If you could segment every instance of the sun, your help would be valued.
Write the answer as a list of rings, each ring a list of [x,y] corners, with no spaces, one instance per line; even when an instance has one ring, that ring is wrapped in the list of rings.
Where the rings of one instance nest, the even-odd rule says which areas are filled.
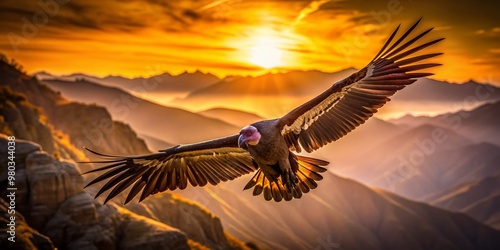
[[[250,62],[261,67],[268,69],[283,65],[283,59],[282,61],[283,54],[282,50],[279,48],[278,43],[274,40],[270,38],[264,37],[258,38],[255,44],[250,50],[250,56],[251,54]]]

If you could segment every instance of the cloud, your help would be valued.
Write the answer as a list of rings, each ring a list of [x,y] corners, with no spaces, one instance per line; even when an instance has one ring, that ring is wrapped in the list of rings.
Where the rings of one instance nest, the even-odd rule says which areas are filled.
[[[235,0],[217,0],[215,1],[210,2],[207,4],[203,5],[196,10],[201,12],[214,8],[220,7],[222,5],[230,4],[228,3]],[[236,2],[241,2],[238,0],[236,0]]]
[[[302,9],[299,14],[295,20],[293,24],[294,26],[304,19],[309,15],[313,13],[319,9],[322,5],[330,1],[331,0],[316,0],[314,1],[310,1],[312,2],[305,7],[307,8]]]
[[[249,49],[257,36],[270,36],[280,41],[280,46],[291,58],[284,67],[332,70],[350,67],[363,67],[387,36],[397,24],[408,25],[422,16],[424,27],[439,27],[433,35],[447,37],[446,45],[439,48],[457,58],[446,63],[466,63],[495,66],[499,66],[498,60],[494,60],[500,39],[500,29],[497,20],[500,1],[464,1],[459,4],[446,1],[403,1],[389,0],[385,1],[343,0],[273,0],[269,1],[235,0],[182,0],[176,1],[154,0],[70,0],[66,5],[61,5],[54,16],[50,15],[47,24],[39,27],[36,36],[19,46],[20,52],[14,53],[7,35],[10,31],[23,36],[24,18],[33,24],[33,17],[40,12],[47,12],[36,1],[2,0],[0,4],[0,49],[8,52],[10,57],[32,58],[31,66],[38,64],[41,69],[47,61],[59,62],[78,57],[81,61],[78,67],[101,63],[100,67],[109,67],[115,73],[121,69],[127,74],[140,74],[139,69],[131,73],[130,66],[125,67],[127,60],[139,64],[155,63],[168,56],[178,59],[179,63],[172,62],[172,69],[204,67],[216,69],[219,75],[256,70],[246,62],[245,51]],[[111,55],[120,54],[120,60],[126,61],[116,66]],[[351,47],[360,37],[364,39],[362,46]],[[355,52],[346,57],[344,51],[347,45]],[[133,56],[141,53],[148,54],[145,58]],[[210,64],[202,61],[211,60]],[[65,70],[71,65],[64,65]],[[264,29],[269,32],[258,32]]]
[[[493,48],[488,51],[491,53],[496,54],[500,54],[500,48]]]
[[[57,10],[55,15],[49,15],[48,27],[68,30],[78,28],[110,31],[115,30],[129,32],[149,27],[174,26],[178,28],[188,25],[190,20],[198,18],[193,11],[181,6],[180,2],[185,2],[190,3],[190,1],[155,1],[151,0],[145,1],[134,0],[124,1],[112,0],[114,1],[97,1],[71,0],[65,4],[50,8]],[[2,17],[2,24],[8,23],[11,30],[5,30],[4,25],[0,26],[0,31],[7,32],[11,32],[22,29],[23,25],[22,19],[26,18],[31,21],[37,13],[43,13],[47,14],[46,8],[37,3],[46,1],[33,1],[29,4],[22,3],[19,1],[5,0],[0,3],[0,13]]]
[[[475,34],[481,37],[496,37],[500,38],[500,27],[492,27],[494,28],[486,29],[480,29],[475,31],[474,34]]]

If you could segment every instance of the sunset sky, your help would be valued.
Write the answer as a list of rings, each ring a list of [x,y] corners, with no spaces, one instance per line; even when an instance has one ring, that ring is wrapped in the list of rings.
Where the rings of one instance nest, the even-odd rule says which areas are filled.
[[[392,30],[400,23],[406,28],[419,18],[423,17],[422,28],[437,27],[430,38],[446,37],[446,41],[429,50],[447,53],[437,60],[446,65],[436,70],[436,79],[460,82],[472,79],[500,84],[500,24],[498,16],[500,1],[330,1],[326,0],[310,1],[293,0],[285,1],[248,1],[242,0],[194,1],[129,0],[125,1],[77,0],[42,0],[38,1],[2,0],[0,4],[0,52],[21,63],[29,73],[43,70],[56,74],[66,74],[80,72],[98,76],[112,75],[135,76],[149,76],[165,72],[176,74],[186,71],[200,70],[221,76],[237,74],[254,75],[263,73],[270,69],[278,71],[318,69],[324,71],[335,71],[351,67],[360,68],[371,60]]]

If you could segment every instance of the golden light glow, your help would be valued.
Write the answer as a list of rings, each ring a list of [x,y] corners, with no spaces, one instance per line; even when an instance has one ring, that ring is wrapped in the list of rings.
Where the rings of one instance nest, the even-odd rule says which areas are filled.
[[[251,48],[251,54],[250,62],[254,64],[262,67],[267,69],[272,68],[283,65],[283,51],[279,48],[277,40],[267,37],[262,37],[258,39],[257,38],[257,42],[254,47]]]
[[[265,73],[292,70],[316,70],[332,72],[352,67],[360,69],[365,66],[378,51],[399,22],[404,29],[412,22],[403,15],[394,15],[390,21],[383,22],[353,5],[324,0],[305,1],[253,1],[215,0],[210,1],[171,1],[172,4],[158,6],[150,1],[136,1],[132,4],[124,4],[119,1],[106,1],[99,4],[92,4],[85,9],[89,13],[65,13],[52,17],[65,19],[50,22],[32,38],[25,35],[26,23],[18,21],[24,17],[22,12],[9,14],[0,30],[5,34],[12,34],[16,36],[0,36],[0,52],[22,64],[28,73],[46,71],[56,74],[67,74],[81,72],[97,76],[118,75],[129,77],[147,77],[167,72],[175,75],[187,71],[201,70],[222,77],[229,75],[259,75]],[[433,46],[429,51],[446,53],[435,61],[445,65],[435,69],[433,79],[463,82],[473,79],[500,85],[499,59],[500,49],[495,41],[500,35],[498,25],[491,23],[458,26],[452,29],[442,25],[462,21],[450,19],[446,21],[430,18],[422,24],[422,28],[435,26],[434,37],[447,37],[446,42]],[[411,12],[420,13],[432,5],[428,4],[405,3],[404,9]],[[34,5],[21,7],[34,13],[41,10]],[[375,6],[374,12],[381,13],[378,8],[385,8],[384,4]],[[123,13],[131,16],[126,20],[122,19]],[[70,23],[63,21],[71,18],[76,22]],[[6,1],[15,5],[20,1]],[[93,23],[87,20],[100,20]],[[365,20],[361,16],[371,17]]]

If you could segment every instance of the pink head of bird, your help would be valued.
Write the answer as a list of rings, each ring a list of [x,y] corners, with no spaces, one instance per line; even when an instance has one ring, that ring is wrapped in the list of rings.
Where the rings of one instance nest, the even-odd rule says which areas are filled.
[[[240,131],[238,141],[238,145],[240,148],[244,146],[253,145],[253,146],[258,144],[260,140],[261,136],[261,135],[257,129],[253,126],[250,125],[245,127]]]

